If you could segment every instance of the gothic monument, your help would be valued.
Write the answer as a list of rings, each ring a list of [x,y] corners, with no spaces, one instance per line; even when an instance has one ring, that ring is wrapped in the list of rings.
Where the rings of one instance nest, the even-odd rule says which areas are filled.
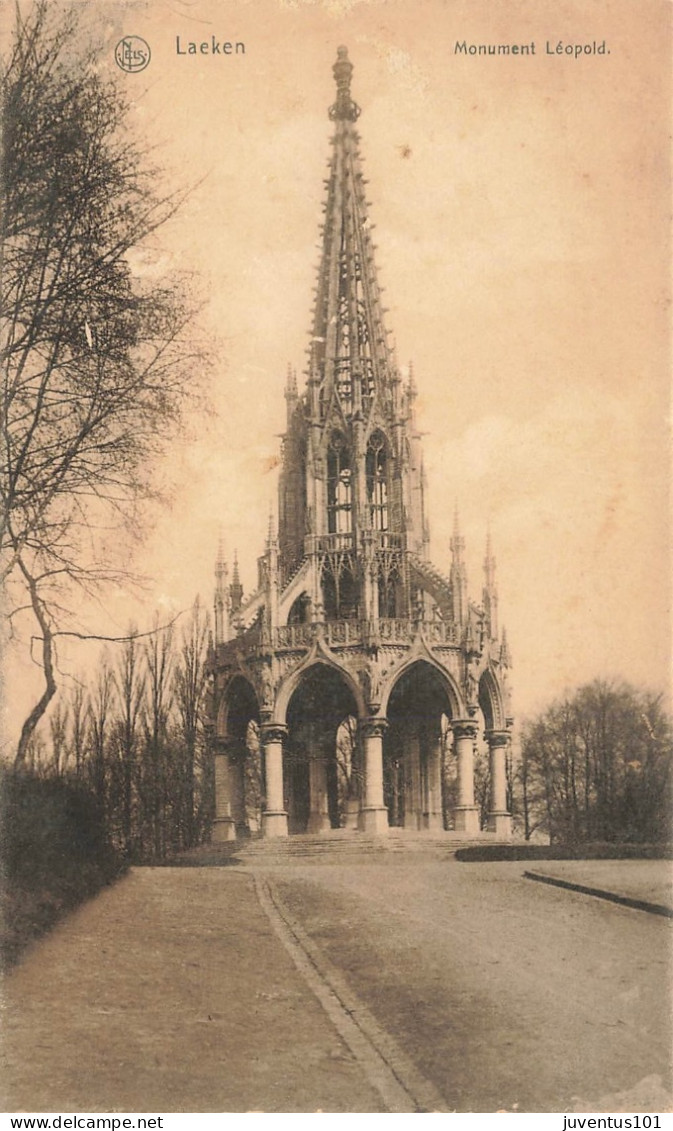
[[[263,836],[277,837],[304,831],[318,833],[340,826],[383,835],[391,825],[478,835],[479,815],[475,802],[473,764],[476,740],[488,743],[490,766],[489,830],[498,840],[510,835],[505,769],[511,726],[507,677],[509,660],[505,634],[498,631],[495,563],[488,543],[481,605],[468,599],[462,540],[456,516],[447,577],[430,563],[421,444],[415,421],[413,375],[403,384],[385,329],[359,155],[358,108],[350,93],[352,66],[342,46],[335,65],[336,100],[328,112],[334,128],[306,389],[300,394],[293,370],[286,376],[287,427],[282,446],[278,533],[271,523],[254,592],[245,598],[235,563],[231,584],[222,554],[217,558],[214,642],[209,656],[216,791],[215,840],[227,840],[246,832],[246,760],[254,755],[261,770],[261,825]],[[451,813],[443,796],[447,764],[453,776]]]

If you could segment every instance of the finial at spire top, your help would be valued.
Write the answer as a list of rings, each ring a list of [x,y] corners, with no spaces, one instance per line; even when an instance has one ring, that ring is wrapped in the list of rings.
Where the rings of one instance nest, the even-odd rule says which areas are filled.
[[[329,108],[329,116],[331,120],[341,120],[356,121],[360,114],[360,107],[351,99],[350,88],[351,79],[354,68],[348,57],[348,50],[344,45],[337,48],[337,61],[332,67],[337,87],[337,101]]]
[[[484,568],[486,584],[487,588],[494,589],[495,585],[496,560],[494,555],[492,545],[491,524],[489,519],[487,529],[485,559],[484,557]]]
[[[454,537],[460,537],[460,528],[459,509],[457,500],[454,500],[453,530]]]
[[[218,537],[218,547],[215,565],[215,574],[219,584],[225,576],[227,572],[227,567],[224,550],[224,540],[222,530],[220,529]]]

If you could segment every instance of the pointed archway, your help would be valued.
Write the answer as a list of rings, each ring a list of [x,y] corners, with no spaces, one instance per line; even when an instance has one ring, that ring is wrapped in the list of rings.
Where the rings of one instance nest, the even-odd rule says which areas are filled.
[[[259,731],[260,715],[258,699],[252,684],[242,675],[236,675],[229,682],[223,692],[218,713],[215,741],[215,804],[216,810],[213,837],[214,841],[225,841],[257,830],[262,807],[263,779],[259,745]]]
[[[393,686],[388,699],[387,710],[388,728],[384,742],[384,797],[388,812],[390,825],[412,829],[440,830],[444,827],[442,790],[443,762],[447,719],[452,717],[452,698],[448,681],[436,667],[420,659],[405,669]]]
[[[284,750],[283,774],[289,833],[320,833],[347,824],[349,793],[357,788],[358,770],[357,744],[352,740],[355,730],[353,723],[359,713],[352,691],[336,669],[325,664],[316,663],[304,671],[290,698],[287,709],[287,736]]]

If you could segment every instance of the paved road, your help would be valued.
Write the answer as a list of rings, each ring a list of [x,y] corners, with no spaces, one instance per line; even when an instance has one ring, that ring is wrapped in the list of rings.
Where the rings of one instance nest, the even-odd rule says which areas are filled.
[[[278,1112],[295,1111],[380,1112],[380,1099],[278,940],[258,902],[251,876],[222,869],[138,869],[82,908],[31,949],[20,966],[8,976],[4,986],[2,1096],[3,1111]]]
[[[418,863],[306,865],[269,869],[265,878],[309,937],[410,1060],[453,1110],[587,1111],[662,1110],[670,1107],[670,921],[524,880],[521,864]],[[31,950],[5,983],[4,1031],[4,1110],[135,1111],[386,1111],[366,1064],[340,1036],[281,943],[256,898],[251,875],[236,868],[139,869],[81,909]]]
[[[474,864],[451,862],[418,866],[326,867],[270,873],[289,909],[335,964],[349,971],[350,983],[457,1111],[610,1111],[671,1109],[671,921],[523,879],[521,863]]]

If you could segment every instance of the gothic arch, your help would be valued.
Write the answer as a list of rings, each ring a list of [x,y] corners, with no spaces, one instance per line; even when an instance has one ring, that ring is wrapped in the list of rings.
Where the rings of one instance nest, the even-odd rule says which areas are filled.
[[[489,666],[482,674],[479,681],[479,705],[484,717],[485,726],[487,730],[497,730],[504,729],[506,725],[505,713],[503,703],[503,698],[499,682],[495,673]]]
[[[438,666],[420,658],[400,670],[390,689],[386,705],[387,726],[383,746],[383,774],[384,798],[390,825],[416,829],[440,829],[444,827],[442,785],[447,716],[454,716],[457,704],[456,692],[448,673]]]
[[[320,665],[333,669],[343,680],[345,684],[352,694],[358,711],[358,718],[364,718],[367,714],[361,688],[358,682],[351,672],[333,658],[322,652],[317,655],[314,650],[305,661],[286,676],[281,683],[276,697],[275,722],[285,724],[287,720],[287,710],[292,696],[299,686],[304,676],[313,668]]]
[[[321,832],[341,826],[345,820],[348,800],[339,777],[338,737],[339,729],[347,719],[355,719],[358,709],[354,689],[344,677],[344,672],[334,665],[318,661],[304,669],[289,698],[285,714],[286,733],[283,748],[284,801],[290,833]]]
[[[457,684],[448,670],[434,660],[429,654],[420,656],[417,654],[409,656],[401,665],[394,668],[385,682],[383,687],[380,710],[382,715],[386,714],[390,697],[395,687],[403,676],[417,664],[424,664],[438,673],[444,685],[450,707],[450,718],[462,718],[467,716],[467,710]]]
[[[383,430],[376,427],[368,437],[366,452],[366,491],[371,525],[374,530],[382,532],[389,530],[390,507],[391,461],[390,444]]]
[[[244,738],[249,722],[254,719],[258,724],[260,719],[259,704],[256,692],[250,680],[241,674],[235,674],[222,691],[217,716],[216,733],[219,738]]]
[[[331,534],[351,534],[353,529],[353,454],[343,431],[333,430],[328,444],[326,464],[327,470],[327,532]]]
[[[309,594],[304,590],[294,599],[287,616],[287,625],[303,624],[308,622],[310,618],[310,610],[311,602]]]

